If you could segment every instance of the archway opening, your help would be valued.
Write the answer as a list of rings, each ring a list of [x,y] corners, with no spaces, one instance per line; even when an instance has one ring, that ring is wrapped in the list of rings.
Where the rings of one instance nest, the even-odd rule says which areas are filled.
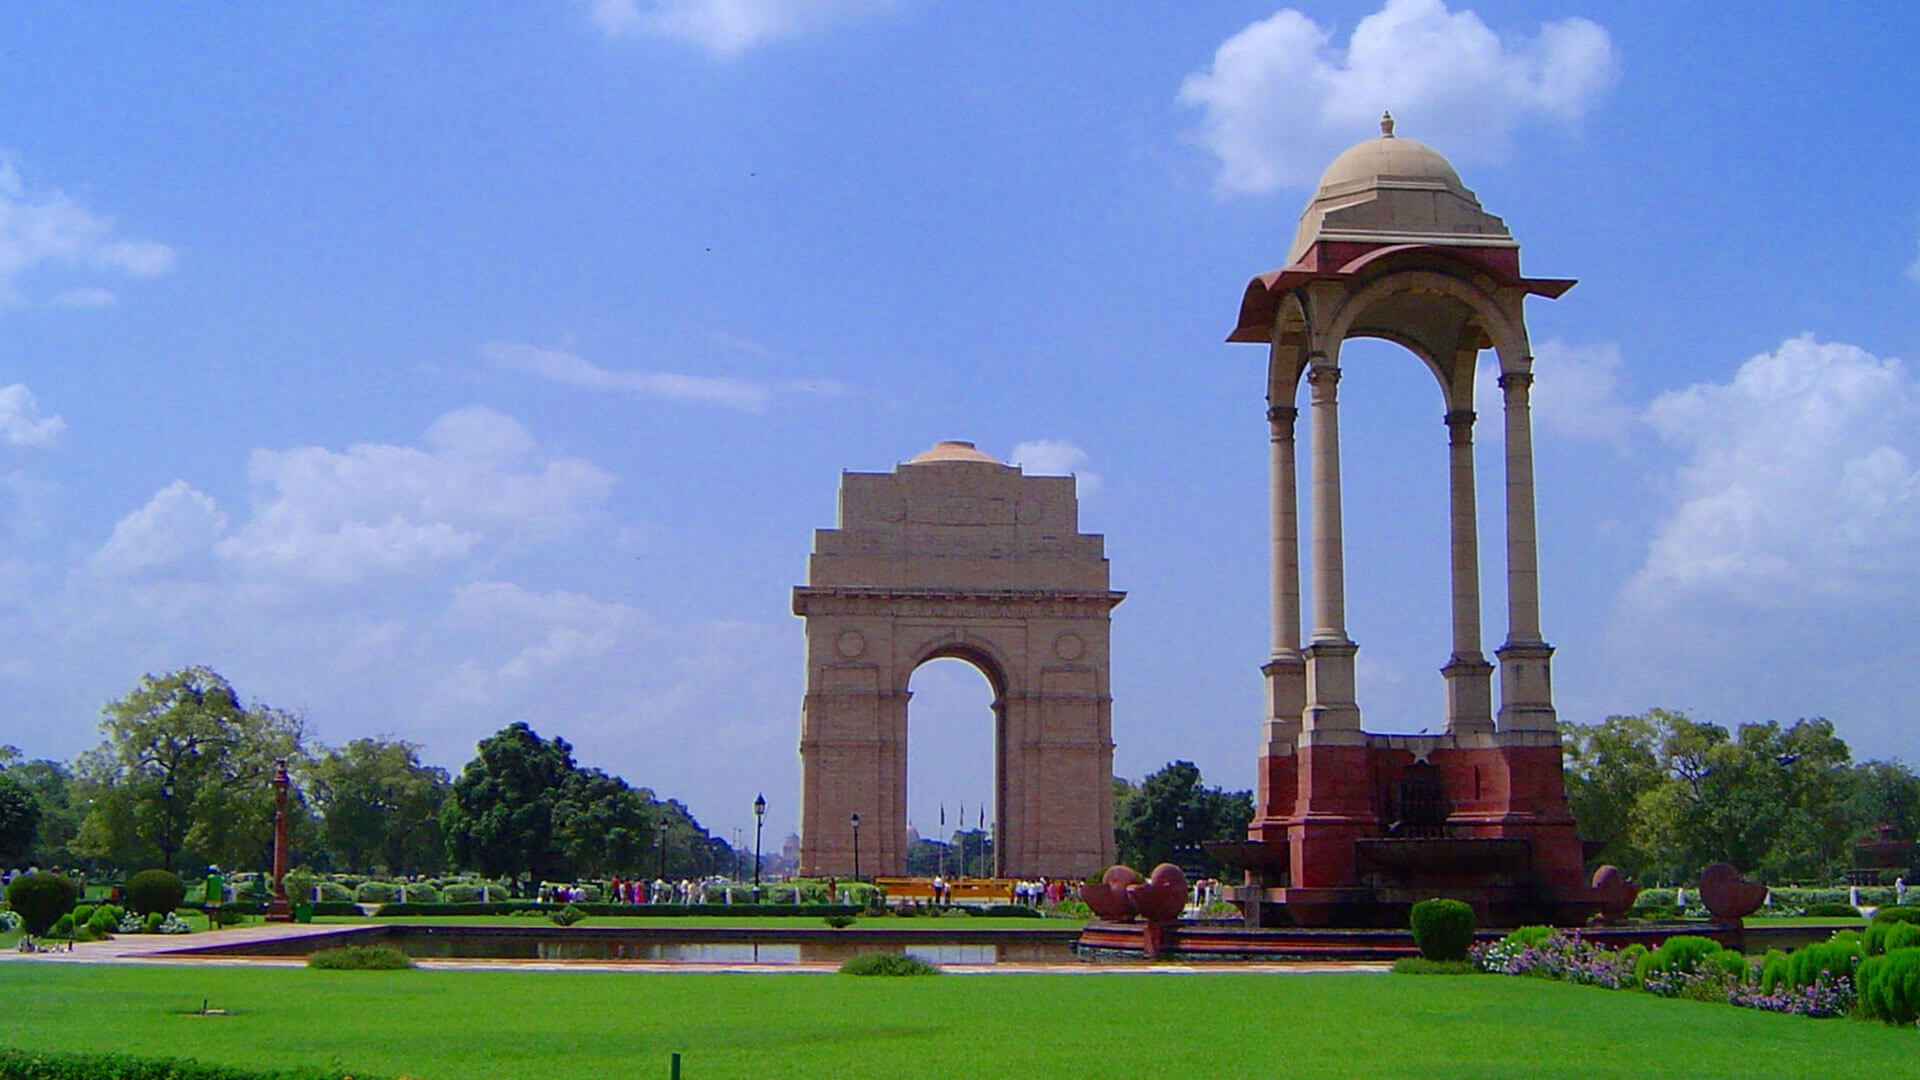
[[[908,873],[921,876],[946,875],[991,876],[992,870],[992,835],[996,821],[997,762],[999,722],[996,691],[984,668],[965,658],[942,655],[923,663],[910,678],[907,760]]]
[[[1341,346],[1340,421],[1347,626],[1360,648],[1356,663],[1357,694],[1366,730],[1384,732],[1440,731],[1445,723],[1445,685],[1438,671],[1452,651],[1448,431],[1444,423],[1446,404],[1438,380],[1421,359],[1399,344],[1372,338],[1351,338]],[[1482,566],[1487,545],[1482,537]]]

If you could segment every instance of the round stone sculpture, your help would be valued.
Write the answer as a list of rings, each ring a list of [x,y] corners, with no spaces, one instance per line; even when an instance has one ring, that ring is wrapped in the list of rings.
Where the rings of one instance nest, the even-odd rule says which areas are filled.
[[[1744,879],[1735,867],[1725,862],[1717,862],[1706,867],[1702,872],[1699,885],[1700,898],[1715,919],[1722,922],[1735,922],[1756,911],[1763,905],[1767,892],[1767,886]]]
[[[1603,865],[1596,870],[1591,881],[1592,888],[1599,894],[1602,917],[1609,921],[1620,919],[1631,909],[1640,891],[1640,886],[1632,881],[1617,866]]]

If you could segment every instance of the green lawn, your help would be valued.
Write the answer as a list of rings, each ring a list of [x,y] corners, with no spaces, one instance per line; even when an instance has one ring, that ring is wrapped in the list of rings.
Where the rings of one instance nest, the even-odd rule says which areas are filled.
[[[932,1071],[1051,1076],[1143,1071],[1169,1077],[1612,1077],[1767,1078],[1910,1075],[1920,1046],[1916,1032],[1847,1020],[1817,1021],[1521,978],[1345,975],[1003,975],[870,980],[828,975],[710,975],[422,971],[336,972],[281,968],[98,966],[21,962],[0,964],[1,1042],[27,1048],[137,1051],[259,1066],[334,1065],[350,1072],[428,1080],[584,1080],[665,1076],[669,1051],[685,1054],[685,1080],[910,1076]],[[204,998],[233,1016],[191,1017]]]

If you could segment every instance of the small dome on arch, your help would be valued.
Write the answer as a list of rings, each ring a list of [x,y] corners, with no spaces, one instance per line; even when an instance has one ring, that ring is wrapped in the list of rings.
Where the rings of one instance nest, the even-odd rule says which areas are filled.
[[[906,464],[911,465],[957,462],[982,463],[1005,466],[1002,462],[978,450],[973,442],[961,440],[941,440],[928,450],[910,459]]]
[[[1286,264],[1298,263],[1318,241],[1376,244],[1428,244],[1518,247],[1502,219],[1486,212],[1444,156],[1425,144],[1395,135],[1391,114],[1382,117],[1382,134],[1347,149],[1330,164],[1302,215]]]

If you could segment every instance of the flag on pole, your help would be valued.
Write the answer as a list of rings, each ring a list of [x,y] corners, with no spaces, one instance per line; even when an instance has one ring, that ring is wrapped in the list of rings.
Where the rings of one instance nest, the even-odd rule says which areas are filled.
[[[940,815],[939,820],[940,826],[944,829],[946,825],[946,817],[944,807],[944,802],[940,806]]]

